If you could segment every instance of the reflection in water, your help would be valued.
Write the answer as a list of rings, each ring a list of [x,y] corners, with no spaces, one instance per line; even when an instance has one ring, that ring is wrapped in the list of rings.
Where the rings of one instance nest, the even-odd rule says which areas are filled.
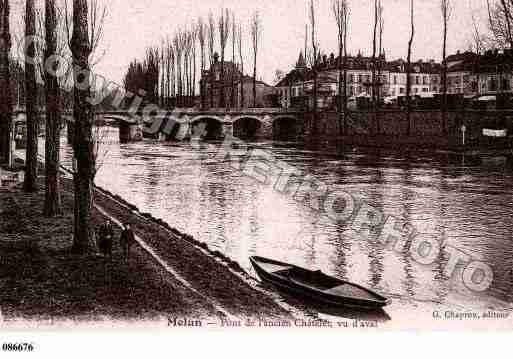
[[[215,154],[217,146],[205,146],[197,152],[188,144],[167,144],[148,142],[119,145],[110,140],[108,156],[97,177],[97,183],[182,231],[190,234],[237,261],[246,269],[252,272],[248,257],[252,255],[264,256],[310,268],[317,268],[343,279],[367,285],[405,303],[440,303],[451,306],[473,306],[493,308],[512,301],[513,229],[513,172],[509,166],[495,167],[467,158],[463,166],[461,159],[445,156],[419,154],[405,155],[383,151],[354,149],[322,142],[313,145],[273,142],[263,142],[252,144],[271,151],[274,156],[323,181],[333,190],[343,190],[401,220],[407,225],[417,229],[420,236],[430,236],[441,242],[445,242],[491,264],[496,269],[496,277],[489,291],[479,295],[469,291],[454,278],[445,278],[444,271],[448,259],[441,256],[432,266],[423,266],[414,262],[409,252],[410,241],[399,252],[373,244],[351,230],[347,223],[334,223],[286,195],[274,191],[272,187],[259,185],[225,162],[201,161],[201,157]],[[70,149],[63,139],[63,159],[70,165]],[[113,128],[110,134],[112,141],[117,138],[117,131]]]
[[[374,172],[370,179],[370,183],[375,187],[368,198],[368,203],[375,207],[375,208],[383,212],[383,193],[385,190],[385,186],[383,178],[382,168],[380,164],[380,159],[377,157]],[[371,277],[369,283],[371,287],[378,288],[382,278],[383,270],[383,247],[377,244],[371,244],[369,255]]]
[[[402,218],[404,223],[408,226],[412,226],[413,227],[411,213],[414,202],[414,194],[410,189],[412,182],[411,169],[409,165],[411,158],[407,158],[403,166],[405,168],[402,170],[401,199],[403,206],[403,214]],[[411,261],[411,256],[410,252],[412,243],[412,236],[406,239],[401,251],[401,259],[404,264],[404,270],[405,276],[402,283],[406,295],[411,298],[415,296],[415,287],[417,286],[413,274],[413,267]]]

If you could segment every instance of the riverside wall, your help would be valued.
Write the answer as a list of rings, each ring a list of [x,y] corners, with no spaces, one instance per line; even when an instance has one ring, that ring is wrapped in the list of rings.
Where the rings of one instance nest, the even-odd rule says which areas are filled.
[[[383,111],[377,112],[367,111],[347,112],[345,122],[345,133],[342,133],[343,117],[336,112],[320,112],[315,119],[312,113],[304,114],[303,132],[306,138],[322,137],[342,137],[347,140],[353,140],[364,146],[366,142],[377,146],[391,144],[421,144],[445,147],[458,146],[463,146],[463,131],[465,135],[465,146],[487,146],[492,145],[509,146],[509,139],[491,139],[483,136],[483,129],[508,129],[508,135],[513,134],[513,111],[449,111],[444,114],[440,111],[411,111],[409,120],[406,111]]]

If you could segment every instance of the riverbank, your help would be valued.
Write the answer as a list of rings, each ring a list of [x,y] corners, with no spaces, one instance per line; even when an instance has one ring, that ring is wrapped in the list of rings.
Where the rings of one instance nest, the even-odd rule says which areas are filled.
[[[397,136],[375,135],[371,136],[367,135],[353,135],[338,137],[334,140],[346,146],[392,150],[397,152],[410,151],[428,153],[449,153],[461,155],[481,156],[485,157],[498,156],[513,156],[513,137],[502,139],[498,139],[495,144],[492,139],[477,141],[473,141],[471,144],[463,145],[444,137],[436,136]]]
[[[112,321],[150,321],[181,317],[195,319],[219,319],[227,316],[241,318],[286,318],[290,314],[265,294],[249,285],[232,269],[220,263],[218,258],[209,255],[178,233],[174,233],[150,219],[146,219],[100,190],[95,191],[96,206],[93,211],[92,224],[95,228],[108,217],[117,222],[131,222],[140,242],[134,247],[128,264],[124,263],[118,240],[114,242],[113,257],[111,263],[96,253],[77,257],[69,252],[72,244],[73,204],[70,179],[63,179],[63,215],[54,219],[44,218],[41,213],[44,199],[44,191],[34,194],[24,194],[18,186],[11,189],[0,189],[0,279],[3,289],[0,295],[1,314],[5,325],[14,324],[20,321],[32,321],[53,323],[70,320],[83,322]],[[119,238],[120,230],[116,225],[115,238]]]

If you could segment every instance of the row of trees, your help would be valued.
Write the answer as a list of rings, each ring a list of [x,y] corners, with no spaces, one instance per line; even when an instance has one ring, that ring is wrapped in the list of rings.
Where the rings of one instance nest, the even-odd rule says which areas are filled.
[[[136,93],[142,89],[146,94],[146,100],[158,103],[163,107],[194,107],[198,89],[197,84],[199,78],[203,80],[199,87],[201,108],[214,107],[214,91],[210,90],[207,95],[206,86],[212,89],[217,81],[212,70],[216,66],[220,66],[219,107],[237,107],[237,93],[240,93],[240,103],[245,105],[244,92],[244,50],[243,46],[244,26],[236,20],[235,14],[227,9],[223,9],[216,19],[211,12],[206,20],[200,17],[196,22],[189,26],[178,30],[173,36],[168,36],[162,40],[160,46],[153,46],[147,49],[145,58],[141,61],[136,59],[130,64],[124,79],[124,85],[127,90]],[[258,11],[253,14],[249,26],[253,64],[253,106],[256,107],[256,94],[258,54],[260,48],[262,32],[262,23]],[[231,66],[227,67],[227,59],[231,55]],[[226,81],[229,85],[229,96],[227,92]]]
[[[60,134],[63,105],[62,89],[68,80],[74,81],[73,92],[73,106],[74,128],[73,150],[76,163],[74,174],[74,233],[73,252],[78,253],[87,253],[91,248],[91,239],[90,219],[93,202],[93,183],[96,167],[97,144],[94,139],[93,128],[94,115],[92,106],[89,100],[91,93],[91,56],[101,39],[106,10],[101,8],[96,0],[73,0],[70,7],[67,1],[44,0],[44,10],[36,8],[35,0],[25,0],[25,40],[23,70],[25,77],[27,128],[26,174],[23,187],[26,192],[38,192],[38,132],[39,128],[37,82],[43,80],[46,113],[45,166],[45,192],[44,215],[54,217],[62,214],[61,193],[61,185],[59,180],[60,162]],[[10,69],[11,33],[9,25],[10,0],[0,0],[0,85],[4,91],[0,101],[0,122],[2,126],[2,153],[5,159],[11,151],[9,139],[12,127],[12,98],[9,83],[11,76]],[[70,57],[72,76],[57,77],[51,73],[60,67],[65,53]],[[34,41],[36,35],[43,36]],[[72,14],[68,14],[69,8]]]

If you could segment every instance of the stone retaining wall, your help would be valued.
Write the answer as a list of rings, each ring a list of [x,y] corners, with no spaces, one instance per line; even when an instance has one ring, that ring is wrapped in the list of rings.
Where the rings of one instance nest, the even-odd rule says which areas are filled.
[[[444,114],[440,111],[415,111],[410,113],[410,124],[408,124],[407,112],[402,111],[384,111],[380,112],[352,112],[347,115],[346,122],[346,136],[355,136],[360,137],[371,136],[388,137],[398,139],[404,139],[408,137],[419,138],[440,138],[455,144],[462,142],[462,126],[465,127],[466,142],[481,142],[486,139],[483,135],[483,129],[487,128],[508,129],[508,134],[513,134],[513,112],[489,111],[451,111]],[[337,112],[324,112],[319,114],[315,122],[312,114],[305,114],[306,129],[304,134],[308,137],[335,137],[341,135],[342,120]]]

